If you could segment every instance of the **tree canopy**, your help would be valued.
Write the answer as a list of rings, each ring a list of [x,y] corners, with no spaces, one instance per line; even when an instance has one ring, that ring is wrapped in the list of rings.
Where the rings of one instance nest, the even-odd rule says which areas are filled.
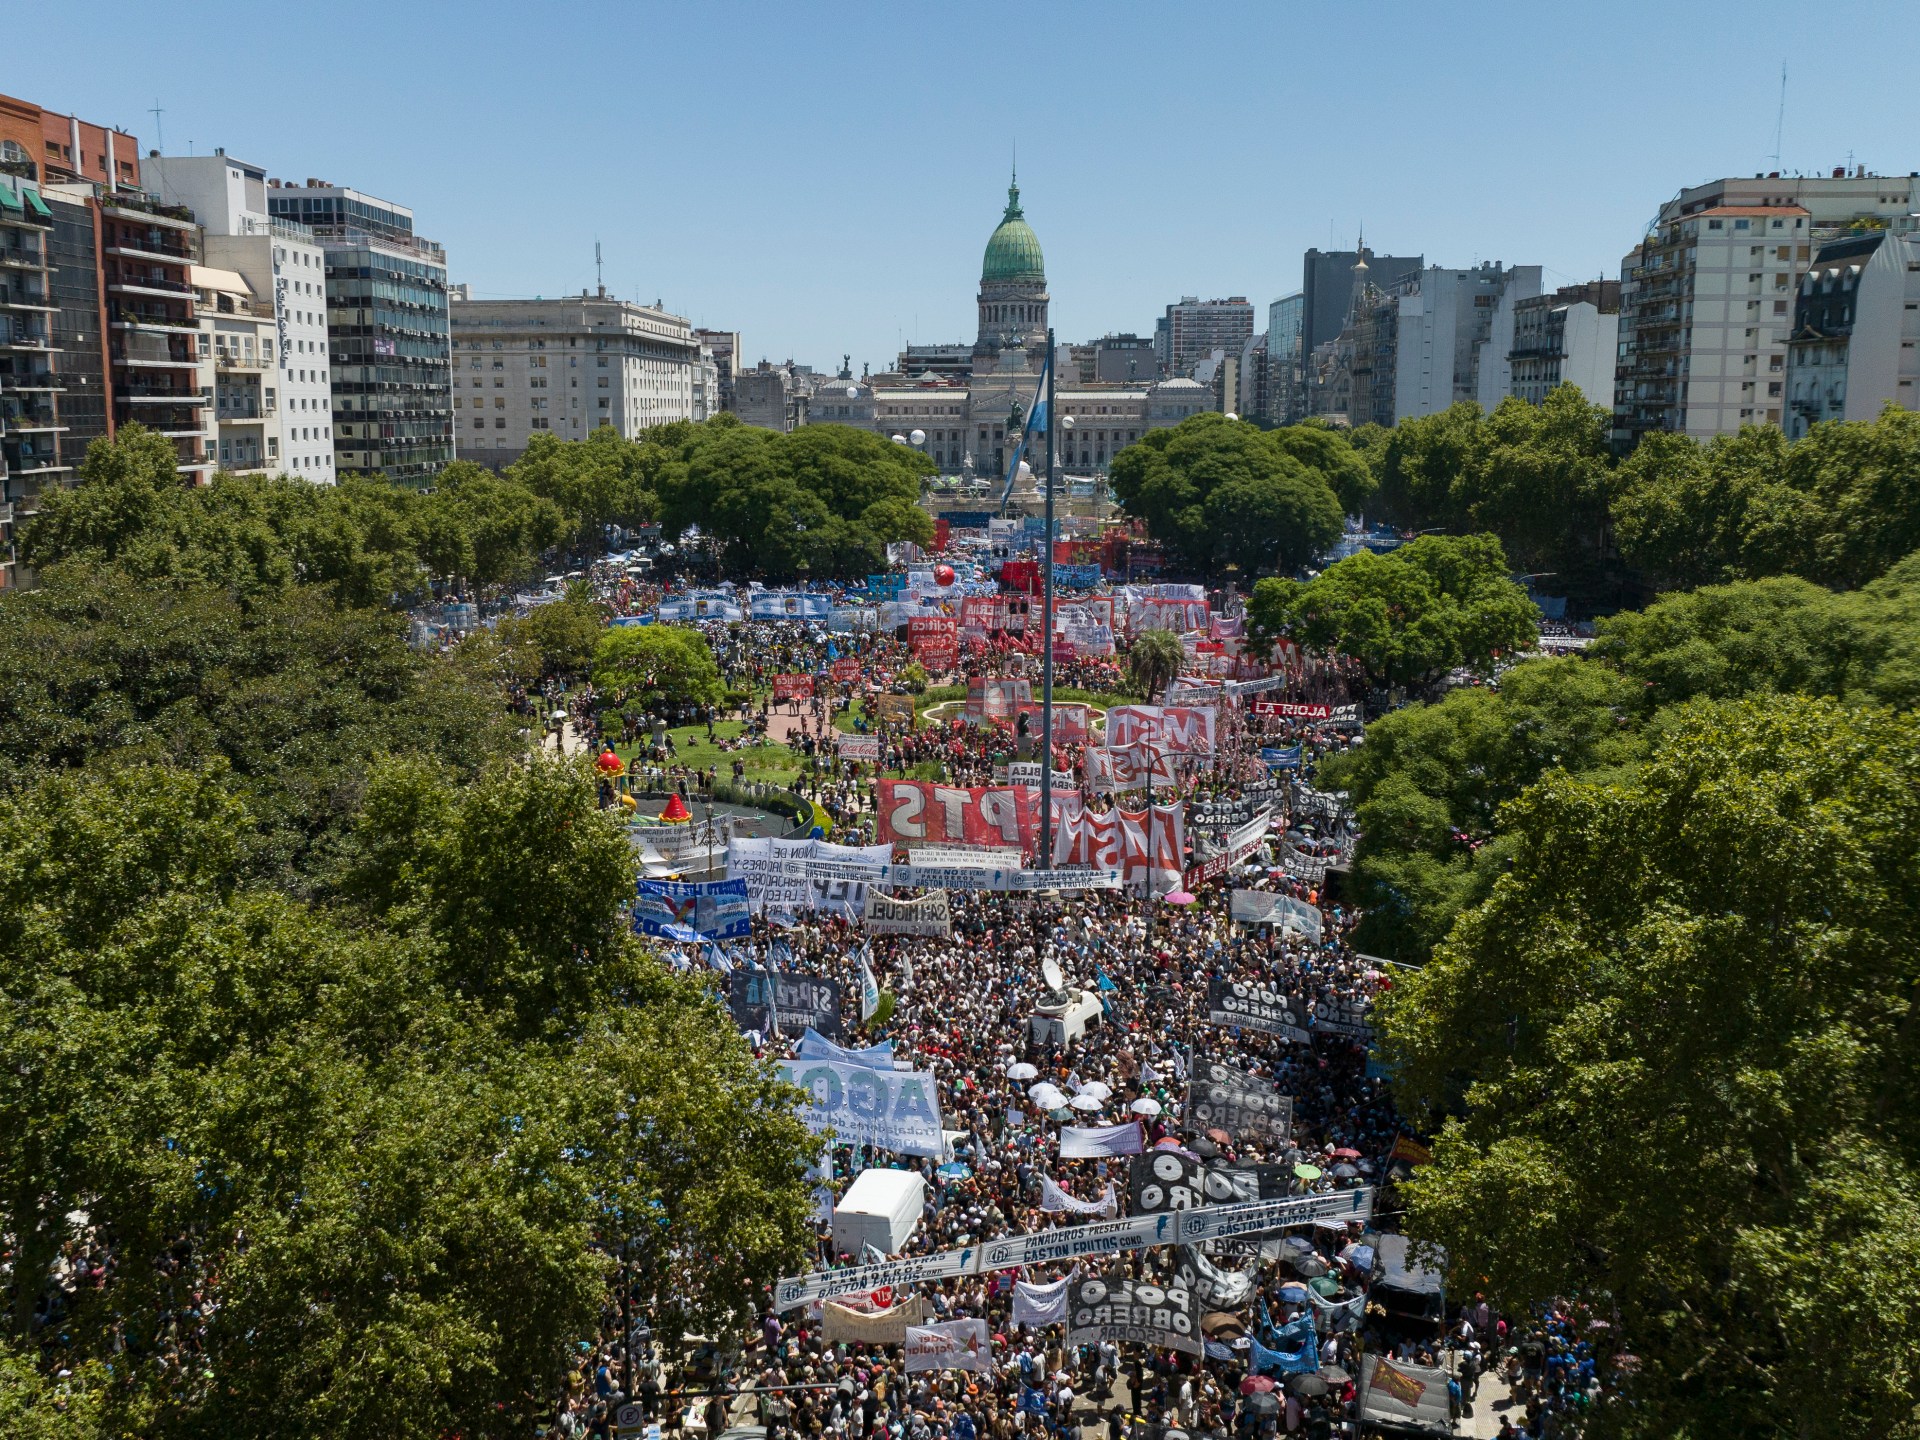
[[[1342,655],[1358,661],[1375,684],[1417,687],[1430,684],[1457,667],[1487,671],[1498,658],[1524,653],[1537,639],[1538,608],[1509,578],[1499,542],[1489,534],[1469,537],[1423,536],[1384,555],[1364,551],[1336,563],[1308,582],[1273,577],[1257,582],[1248,606],[1249,631],[1259,643],[1289,637],[1321,653]]]
[[[1508,868],[1420,971],[1399,976],[1383,1006],[1384,1044],[1403,1106],[1440,1130],[1434,1160],[1409,1183],[1408,1232],[1443,1244],[1455,1272],[1510,1305],[1568,1293],[1604,1300],[1625,1324],[1598,1344],[1631,1346],[1638,1361],[1629,1406],[1607,1416],[1610,1432],[1633,1436],[1913,1436],[1917,1383],[1910,1358],[1920,1351],[1920,1119],[1916,865],[1920,856],[1920,724],[1913,716],[1801,696],[1682,706],[1640,767],[1613,779],[1553,773],[1507,806]]]
[[[757,1284],[804,1255],[808,1205],[800,1176],[815,1144],[712,1000],[647,957],[627,930],[632,851],[578,769],[537,762],[500,767],[463,790],[419,762],[384,768],[369,785],[335,908],[322,910],[250,881],[242,858],[256,822],[215,775],[142,767],[107,775],[54,775],[0,801],[0,1226],[13,1241],[4,1334],[23,1343],[42,1294],[59,1320],[34,1336],[42,1373],[65,1372],[74,1434],[404,1437],[519,1435],[560,1384],[577,1338],[596,1331],[613,1255],[626,1241],[655,1325],[671,1336],[753,1302]],[[0,1345],[0,1416],[44,1391]],[[96,1285],[61,1283],[54,1262],[77,1242],[106,1260]],[[186,1355],[169,1340],[188,1310],[206,1319],[203,1346]]]
[[[1890,405],[1872,422],[1823,422],[1792,443],[1775,427],[1750,427],[1703,445],[1680,436],[1650,436],[1622,463],[1613,514],[1622,553],[1662,588],[1688,587],[1746,578],[1795,575],[1838,589],[1861,587],[1920,547],[1920,414]]]
[[[695,630],[678,625],[616,626],[603,632],[595,649],[593,676],[596,687],[619,697],[623,703],[652,710],[667,705],[718,705],[725,691],[706,636]]]
[[[1194,416],[1169,429],[1153,430],[1114,456],[1111,473],[1114,490],[1129,515],[1137,518],[1190,569],[1204,573],[1231,562],[1249,576],[1273,572],[1289,574],[1312,562],[1340,537],[1342,509],[1336,485],[1353,495],[1365,490],[1368,476],[1340,437],[1326,430],[1270,431],[1213,412]]]
[[[662,529],[677,538],[694,526],[715,545],[724,572],[787,580],[804,573],[816,578],[854,578],[884,567],[888,542],[907,540],[926,545],[933,537],[933,521],[918,503],[922,479],[936,471],[932,461],[918,450],[850,426],[816,425],[785,433],[742,425],[729,414],[703,424],[663,427],[636,443],[660,448],[659,481]]]

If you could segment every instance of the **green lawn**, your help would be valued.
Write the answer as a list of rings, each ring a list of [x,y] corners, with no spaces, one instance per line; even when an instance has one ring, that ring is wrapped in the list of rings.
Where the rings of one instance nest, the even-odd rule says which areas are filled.
[[[802,773],[798,758],[783,744],[756,745],[743,750],[725,751],[707,741],[704,723],[668,729],[677,753],[676,762],[697,769],[713,768],[721,778],[731,778],[734,760],[744,761],[747,778],[786,784]],[[716,738],[736,739],[746,727],[739,721],[722,721],[714,726]],[[643,748],[640,744],[615,746],[616,753],[629,764]]]

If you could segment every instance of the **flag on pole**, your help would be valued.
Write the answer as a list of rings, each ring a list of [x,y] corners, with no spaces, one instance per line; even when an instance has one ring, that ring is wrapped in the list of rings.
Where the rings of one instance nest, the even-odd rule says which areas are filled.
[[[880,991],[870,966],[871,941],[861,953],[860,966],[861,988],[861,1020],[863,1024],[871,1020],[880,1007],[881,1001]]]

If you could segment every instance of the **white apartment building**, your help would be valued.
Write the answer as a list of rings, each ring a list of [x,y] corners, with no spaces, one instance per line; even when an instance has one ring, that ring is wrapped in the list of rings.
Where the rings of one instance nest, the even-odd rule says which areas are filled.
[[[277,337],[272,303],[257,298],[249,282],[239,272],[196,264],[190,270],[200,331],[198,384],[207,403],[205,452],[218,470],[239,473],[271,473],[279,470],[275,442],[278,424],[273,377],[276,371]]]
[[[1394,421],[1442,412],[1460,400],[1478,400],[1485,409],[1505,394],[1510,374],[1508,355],[1512,347],[1512,304],[1540,294],[1542,269],[1537,265],[1506,266],[1488,261],[1470,270],[1431,266],[1418,273],[1417,290],[1405,279],[1396,287],[1412,291],[1398,297],[1393,357]]]
[[[242,276],[256,305],[271,307],[274,365],[261,369],[260,402],[264,412],[262,468],[323,484],[336,480],[332,423],[333,398],[327,328],[325,255],[307,225],[268,216],[265,170],[217,152],[210,156],[178,157],[149,156],[142,161],[142,185],[166,201],[189,206],[202,228],[202,250],[207,268]]]
[[[1920,234],[1871,231],[1822,244],[1799,284],[1786,366],[1787,434],[1797,440],[1814,424],[1829,419],[1871,421],[1890,402],[1908,410],[1920,409]]]
[[[607,296],[603,290],[562,299],[472,300],[456,287],[450,303],[455,429],[459,456],[497,469],[520,457],[535,434],[550,433],[568,440],[582,440],[604,424],[629,439],[652,427],[676,421],[703,420],[718,411],[719,377],[710,349],[694,336],[688,319]]]
[[[1620,350],[1614,402],[1616,440],[1631,444],[1650,430],[1683,433],[1703,441],[1748,424],[1786,424],[1786,349],[1802,273],[1811,265],[1813,248],[1861,218],[1888,225],[1920,211],[1920,173],[1897,177],[1869,174],[1863,167],[1810,178],[1770,174],[1720,179],[1682,191],[1663,205],[1648,236],[1622,263]]]
[[[1611,409],[1618,349],[1619,283],[1603,279],[1520,301],[1514,305],[1507,393],[1537,406],[1563,382],[1577,386],[1589,404]]]

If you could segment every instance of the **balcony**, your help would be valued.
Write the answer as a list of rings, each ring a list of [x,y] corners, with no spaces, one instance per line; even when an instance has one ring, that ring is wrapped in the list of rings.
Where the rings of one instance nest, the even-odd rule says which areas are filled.
[[[246,406],[217,411],[216,418],[221,424],[236,423],[262,423],[272,411],[258,406]]]
[[[209,403],[198,390],[170,389],[163,387],[117,386],[114,391],[116,398],[126,403],[144,405],[174,405],[204,407]]]
[[[237,354],[215,348],[215,363],[218,369],[225,371],[242,371],[249,372],[271,370],[274,364],[270,359],[249,354]]]
[[[44,252],[33,248],[10,246],[0,246],[0,268],[22,268],[37,271],[44,268],[46,261]]]
[[[176,281],[161,276],[124,275],[108,281],[107,288],[110,293],[157,295],[164,298],[189,297],[195,293],[191,285],[183,281]]]
[[[114,329],[139,329],[169,331],[197,331],[198,323],[196,319],[179,317],[161,311],[129,306],[112,306],[110,313],[110,323]]]

